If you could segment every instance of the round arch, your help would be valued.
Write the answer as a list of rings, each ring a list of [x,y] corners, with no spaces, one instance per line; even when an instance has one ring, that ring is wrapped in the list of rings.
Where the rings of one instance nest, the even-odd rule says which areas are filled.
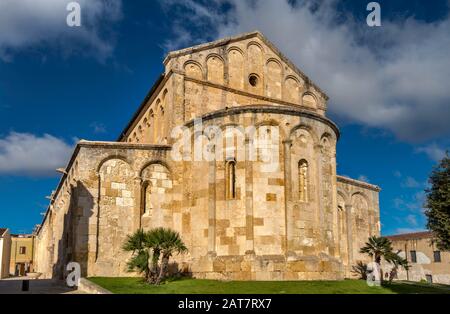
[[[164,166],[169,172],[171,174],[173,173],[171,168],[167,162],[163,160],[159,159],[154,159],[144,164],[140,169],[138,175],[139,173],[139,178],[142,179],[142,175],[145,170],[152,165],[157,164]]]
[[[116,160],[120,160],[126,163],[130,168],[131,169],[133,169],[131,165],[131,163],[128,159],[128,158],[122,155],[118,154],[119,155],[111,155],[102,159],[98,165],[96,169],[96,174],[99,175],[101,169],[105,163],[111,160],[118,159]]]
[[[311,136],[314,142],[314,144],[318,144],[319,142],[319,138],[314,130],[312,126],[303,123],[298,125],[297,125],[292,128],[289,134],[289,139],[292,139],[292,137],[297,130],[301,129],[307,131]]]

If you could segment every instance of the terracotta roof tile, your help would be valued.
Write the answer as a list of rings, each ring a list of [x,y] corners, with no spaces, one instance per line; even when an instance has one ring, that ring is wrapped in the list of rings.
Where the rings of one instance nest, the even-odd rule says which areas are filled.
[[[432,232],[428,231],[426,231],[422,232],[410,233],[387,236],[385,237],[393,241],[404,240],[410,240],[428,238],[432,238],[433,236]]]

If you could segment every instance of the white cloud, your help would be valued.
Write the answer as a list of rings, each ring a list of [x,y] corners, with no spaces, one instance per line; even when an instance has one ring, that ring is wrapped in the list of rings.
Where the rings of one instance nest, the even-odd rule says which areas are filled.
[[[402,210],[405,204],[405,201],[400,197],[396,197],[398,198],[394,198],[393,201],[394,207],[397,209]]]
[[[358,178],[359,181],[364,181],[362,182],[370,183],[370,182],[367,176],[363,175],[360,175]]]
[[[52,176],[56,175],[55,169],[65,166],[74,148],[62,140],[46,133],[40,137],[32,134],[12,132],[5,137],[0,139],[0,175],[40,176]]]
[[[417,218],[415,215],[407,215],[405,219],[405,220],[408,224],[408,225],[412,226],[416,226],[418,225]]]
[[[75,53],[94,56],[102,61],[109,57],[112,53],[114,46],[111,36],[105,36],[104,32],[108,33],[112,25],[121,18],[121,0],[77,0],[81,8],[81,27],[69,27],[65,21],[69,12],[66,7],[70,0],[1,0],[0,5],[0,60],[11,61],[16,53],[23,50],[38,47],[42,45],[49,45],[61,51],[65,56]]]
[[[426,196],[425,191],[421,190],[411,195],[397,197],[392,200],[394,207],[400,211],[407,210],[414,213],[421,214],[421,216],[424,212],[424,205],[426,198]]]
[[[418,232],[427,231],[423,228],[397,228],[396,231],[397,234],[401,234],[414,233]]]
[[[94,121],[96,122],[91,123],[90,126],[95,134],[102,134],[107,133],[107,131],[106,127],[103,123]]]
[[[402,187],[411,188],[417,188],[421,186],[421,185],[417,180],[412,177],[408,176],[404,181],[402,184]]]
[[[330,95],[329,110],[343,118],[369,126],[385,128],[395,133],[399,139],[415,142],[444,137],[450,134],[450,121],[448,77],[450,70],[450,37],[448,33],[450,26],[450,17],[431,23],[417,20],[412,17],[400,20],[382,20],[382,27],[369,28],[364,21],[356,21],[352,16],[340,14],[336,9],[337,1],[313,1],[299,0],[294,2],[286,0],[272,1],[213,0],[196,2],[190,1],[172,0],[161,2],[174,21],[175,35],[182,34],[168,40],[169,46],[178,48],[202,41],[259,29],[313,80]],[[223,10],[228,4],[229,10]]]
[[[431,143],[431,144],[417,148],[416,152],[427,154],[430,159],[436,162],[438,162],[444,158],[445,154],[445,150],[435,143]]]

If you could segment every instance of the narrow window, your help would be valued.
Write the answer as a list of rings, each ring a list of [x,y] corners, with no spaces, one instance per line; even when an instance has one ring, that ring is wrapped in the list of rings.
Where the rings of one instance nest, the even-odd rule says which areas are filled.
[[[306,160],[302,160],[298,162],[299,183],[299,200],[302,202],[307,202],[308,200],[308,173],[309,169],[308,168],[308,164]]]
[[[417,263],[417,258],[416,251],[410,251],[411,258],[411,262],[413,263]]]
[[[226,165],[226,193],[227,199],[235,199],[236,197],[236,163],[233,159],[232,161],[228,161]]]
[[[141,199],[141,214],[150,214],[151,212],[152,207],[151,204],[151,194],[150,196],[151,188],[150,183],[147,181],[145,181],[142,186]]]
[[[26,254],[26,247],[22,246],[21,246],[19,250],[19,254]]]
[[[434,262],[439,263],[441,262],[441,252],[439,251],[434,251]]]

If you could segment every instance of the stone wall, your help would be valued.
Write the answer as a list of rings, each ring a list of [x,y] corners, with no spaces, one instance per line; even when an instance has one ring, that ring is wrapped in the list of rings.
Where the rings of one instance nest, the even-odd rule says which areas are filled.
[[[179,231],[189,250],[188,254],[174,258],[178,268],[200,278],[272,280],[303,279],[343,279],[354,261],[365,257],[358,255],[359,247],[370,235],[379,233],[378,187],[336,176],[336,144],[340,135],[337,126],[325,117],[327,96],[258,32],[172,53],[165,60],[166,72],[151,91],[117,142],[80,142],[53,197],[51,205],[36,238],[36,268],[48,277],[61,277],[68,261],[79,261],[84,276],[127,276],[126,263],[130,255],[120,249],[127,235],[141,228],[167,227]],[[205,150],[221,156],[215,159],[198,158],[196,145],[199,141],[202,156]],[[218,128],[224,136],[218,139],[203,130]],[[193,118],[203,118],[200,131]],[[175,128],[181,126],[182,132],[171,135]],[[179,138],[186,132],[190,134],[188,140]],[[255,130],[256,139],[248,130]]]
[[[175,258],[179,268],[188,271],[201,278],[266,279],[339,279],[345,275],[343,265],[363,257],[357,256],[358,247],[369,235],[378,233],[377,189],[360,182],[336,177],[335,149],[337,134],[334,125],[326,119],[303,112],[262,106],[224,111],[204,119],[204,128],[214,125],[228,126],[232,123],[245,127],[256,125],[258,132],[266,133],[275,125],[278,132],[273,134],[268,149],[276,153],[277,166],[270,168],[258,158],[254,161],[236,159],[236,194],[233,198],[227,197],[226,168],[227,158],[211,161],[176,161],[171,158],[173,147],[143,144],[80,142],[69,167],[69,174],[63,179],[52,206],[37,238],[37,250],[36,267],[48,277],[62,276],[65,264],[71,260],[79,261],[86,276],[130,276],[126,271],[126,262],[129,255],[120,249],[127,235],[140,228],[147,230],[161,226],[171,228],[179,232],[189,249],[189,254]],[[300,193],[300,162],[307,162],[306,196],[302,199]],[[352,232],[342,226],[339,206],[351,211]],[[249,155],[251,140],[243,133],[245,153]],[[351,232],[350,246],[342,245],[345,231]],[[238,141],[232,136],[231,144],[238,151]],[[346,247],[352,247],[353,259],[347,255]],[[181,147],[182,156],[187,156],[185,147]],[[368,221],[359,221],[365,217],[369,217]],[[195,157],[192,150],[189,156]]]
[[[343,263],[347,268],[348,273],[351,269],[351,266],[356,264],[357,261],[367,261],[367,256],[359,252],[360,248],[364,246],[370,236],[376,235],[380,236],[379,196],[378,196],[380,189],[376,186],[363,182],[345,177],[337,176],[337,225],[339,238],[338,243],[341,253],[346,258],[343,258]]]
[[[199,48],[195,47],[170,53],[165,61],[165,74],[163,78],[144,102],[134,120],[127,128],[121,137],[122,141],[133,143],[171,144],[170,133],[174,126],[180,125],[214,111],[232,107],[258,104],[278,106],[290,106],[315,112],[321,115],[325,114],[328,97],[269,42],[260,33],[255,32],[229,40],[222,40]]]
[[[434,283],[446,284],[450,284],[450,253],[438,249],[432,241],[432,234],[429,232],[422,232],[420,233],[397,235],[388,237],[391,241],[395,252],[398,252],[399,256],[407,259],[410,266],[409,270],[399,269],[398,273],[397,280],[424,281],[430,281]],[[385,263],[383,268],[385,272],[389,272],[393,266]],[[414,252],[416,257],[415,262],[412,258],[412,252]],[[436,259],[435,253],[439,255],[440,259]]]

